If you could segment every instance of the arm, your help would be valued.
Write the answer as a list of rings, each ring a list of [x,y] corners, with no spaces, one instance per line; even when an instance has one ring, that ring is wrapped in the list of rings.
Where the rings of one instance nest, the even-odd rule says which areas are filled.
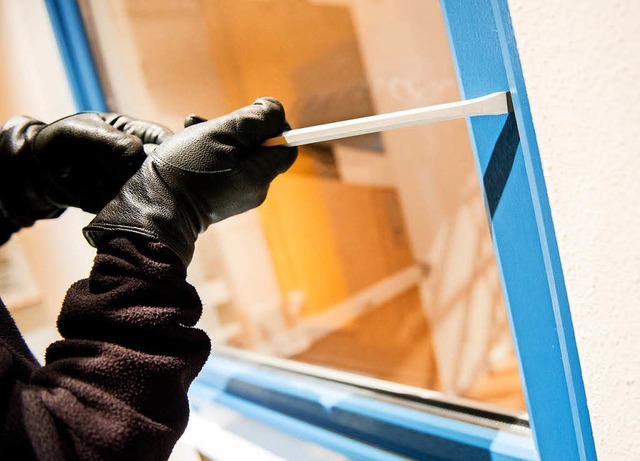
[[[160,145],[85,230],[85,235],[99,251],[90,279],[76,283],[69,291],[58,324],[64,339],[48,348],[46,366],[34,372],[26,383],[12,382],[9,413],[5,425],[4,450],[23,450],[18,459],[40,458],[50,460],[165,459],[186,425],[187,415],[186,393],[189,385],[203,365],[209,350],[207,338],[201,331],[192,328],[200,314],[200,304],[194,289],[185,283],[186,267],[191,260],[197,236],[213,223],[258,206],[265,198],[271,181],[289,168],[296,158],[297,150],[286,147],[261,148],[261,142],[287,128],[283,107],[276,100],[260,99],[252,105],[220,118],[192,125]]]
[[[0,453],[15,453],[15,459],[150,460],[166,459],[186,425],[188,417],[187,388],[205,362],[210,348],[207,334],[193,327],[201,314],[201,304],[195,291],[185,280],[186,270],[179,258],[165,246],[144,237],[115,234],[101,241],[90,277],[73,285],[68,293],[57,325],[64,339],[51,345],[47,352],[46,365],[35,372],[28,383],[15,383],[11,391],[10,406],[0,445]]]

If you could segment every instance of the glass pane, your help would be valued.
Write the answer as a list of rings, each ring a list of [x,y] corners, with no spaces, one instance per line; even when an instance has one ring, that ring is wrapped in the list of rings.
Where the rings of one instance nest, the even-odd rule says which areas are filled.
[[[303,147],[292,170],[275,181],[263,207],[213,226],[201,239],[190,276],[207,306],[202,325],[217,343],[340,370],[522,411],[525,407],[486,216],[465,121],[460,120]],[[207,117],[222,115],[267,94],[282,100],[293,128],[452,101],[461,99],[438,0],[414,0],[202,0],[88,0],[82,3],[112,109],[162,122],[179,131],[184,115],[195,112]]]

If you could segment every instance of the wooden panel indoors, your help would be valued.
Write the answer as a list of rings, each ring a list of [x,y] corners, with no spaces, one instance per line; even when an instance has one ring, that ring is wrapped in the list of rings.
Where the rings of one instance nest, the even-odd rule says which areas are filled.
[[[268,199],[260,209],[265,232],[283,293],[302,292],[305,296],[301,316],[316,315],[361,290],[411,265],[413,261],[397,195],[394,189],[349,185],[336,180],[303,175],[291,174],[280,177],[272,186]]]
[[[418,289],[414,287],[402,294],[317,341],[306,350],[292,357],[295,360],[352,371],[373,377],[403,384],[432,389],[439,389],[437,366],[433,349],[430,327],[422,309]]]

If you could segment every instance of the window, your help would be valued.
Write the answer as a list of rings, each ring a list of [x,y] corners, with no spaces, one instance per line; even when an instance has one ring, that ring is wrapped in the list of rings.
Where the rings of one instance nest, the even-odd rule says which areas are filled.
[[[201,240],[191,275],[207,307],[202,324],[224,348],[203,376],[202,383],[225,382],[220,391],[231,400],[306,421],[406,457],[437,456],[454,460],[499,451],[496,432],[509,426],[517,440],[504,449],[518,460],[536,456],[526,444],[525,402],[509,327],[511,323],[518,346],[539,454],[556,453],[562,439],[567,459],[589,459],[588,421],[560,267],[524,87],[504,1],[396,1],[300,0],[121,1],[87,0],[80,3],[109,108],[165,122],[177,131],[183,116],[194,111],[206,116],[221,115],[268,93],[282,100],[295,127],[450,101],[510,89],[514,95],[515,114],[399,130],[300,149],[300,158],[293,170],[276,180],[263,207],[214,226]],[[318,405],[300,386],[334,395],[349,395],[340,409],[379,424],[371,433],[319,416]],[[425,443],[426,419],[399,438],[419,435],[417,444],[384,441],[383,432],[412,426],[408,421],[430,417],[434,428],[463,420],[451,433],[457,444]],[[542,387],[568,416],[559,426],[545,406]],[[558,371],[558,385],[548,382],[547,371]],[[555,428],[555,435],[539,430],[547,422]],[[545,324],[544,331],[530,331],[535,324]],[[375,411],[365,409],[375,399]]]

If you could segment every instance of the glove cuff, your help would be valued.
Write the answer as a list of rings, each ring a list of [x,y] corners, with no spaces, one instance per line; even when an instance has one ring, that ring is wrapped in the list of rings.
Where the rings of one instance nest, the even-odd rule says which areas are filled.
[[[199,228],[189,218],[189,213],[160,176],[152,159],[148,157],[140,169],[125,185],[120,192],[83,230],[83,234],[91,246],[98,247],[105,237],[115,232],[142,235],[165,244],[188,266],[192,259]]]

